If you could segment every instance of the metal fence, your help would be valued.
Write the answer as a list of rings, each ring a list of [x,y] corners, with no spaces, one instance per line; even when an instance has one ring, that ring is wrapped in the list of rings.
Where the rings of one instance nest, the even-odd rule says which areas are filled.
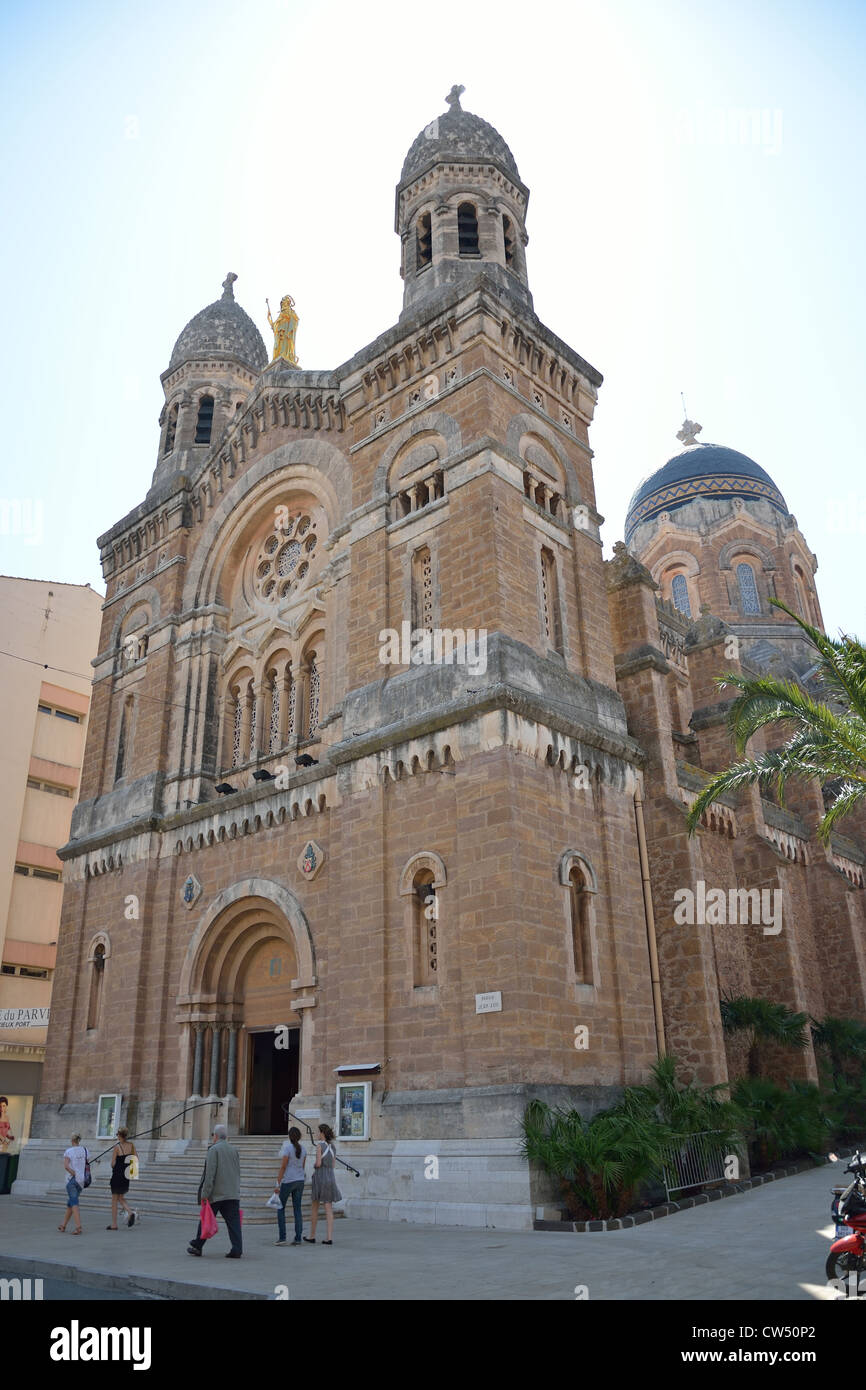
[[[726,1160],[730,1157],[716,1132],[701,1132],[691,1136],[681,1145],[669,1147],[662,1165],[662,1175],[668,1199],[675,1192],[681,1192],[727,1178],[731,1175],[726,1171]]]

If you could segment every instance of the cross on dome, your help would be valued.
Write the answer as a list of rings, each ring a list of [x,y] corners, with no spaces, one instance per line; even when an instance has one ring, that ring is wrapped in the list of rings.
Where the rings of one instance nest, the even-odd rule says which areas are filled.
[[[452,113],[458,112],[462,110],[460,103],[460,96],[465,92],[465,87],[458,84],[454,84],[445,99],[449,106]]]
[[[698,442],[697,436],[702,430],[702,426],[698,423],[692,421],[687,418],[678,432],[676,438],[681,441],[684,447],[688,447],[694,445]]]
[[[234,299],[233,290],[233,283],[239,278],[235,273],[229,272],[222,285],[223,291],[222,299]]]

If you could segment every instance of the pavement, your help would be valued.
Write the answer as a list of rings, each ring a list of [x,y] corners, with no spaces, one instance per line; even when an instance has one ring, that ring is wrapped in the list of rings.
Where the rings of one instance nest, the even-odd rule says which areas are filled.
[[[824,1265],[835,1230],[828,1218],[832,1186],[842,1182],[840,1163],[785,1178],[722,1201],[686,1210],[634,1229],[610,1232],[520,1232],[350,1220],[335,1223],[334,1246],[275,1247],[276,1225],[248,1228],[243,1260],[225,1260],[228,1240],[223,1223],[200,1259],[185,1253],[196,1223],[143,1218],[132,1230],[105,1231],[108,1214],[99,1200],[82,1196],[82,1237],[56,1230],[62,1212],[16,1203],[11,1196],[0,1197],[0,1275],[41,1277],[158,1298],[205,1299],[409,1301],[650,1300],[811,1301],[835,1298],[824,1282]]]

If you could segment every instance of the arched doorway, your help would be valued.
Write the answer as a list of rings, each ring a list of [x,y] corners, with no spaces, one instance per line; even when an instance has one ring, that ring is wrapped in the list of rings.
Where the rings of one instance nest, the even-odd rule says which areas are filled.
[[[223,891],[206,910],[189,945],[181,976],[178,1004],[180,1020],[187,1023],[189,1092],[191,1098],[220,1097],[230,1128],[249,1134],[286,1133],[284,1108],[303,1088],[310,1061],[304,1043],[315,980],[312,942],[307,921],[293,893],[271,880],[251,879]]]

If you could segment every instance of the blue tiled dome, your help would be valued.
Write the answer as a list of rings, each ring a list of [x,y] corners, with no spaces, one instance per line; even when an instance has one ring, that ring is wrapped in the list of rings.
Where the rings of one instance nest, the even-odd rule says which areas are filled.
[[[788,508],[784,498],[768,474],[748,456],[724,446],[699,442],[686,447],[640,484],[630,500],[625,525],[625,541],[628,546],[638,525],[657,516],[663,511],[670,512],[700,498],[719,499],[765,500],[784,516],[788,516]]]

